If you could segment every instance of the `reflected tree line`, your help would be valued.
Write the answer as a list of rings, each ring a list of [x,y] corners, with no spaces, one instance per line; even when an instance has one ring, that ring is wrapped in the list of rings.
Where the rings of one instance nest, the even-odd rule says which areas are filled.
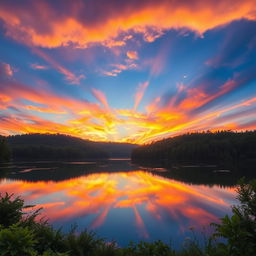
[[[21,180],[30,182],[45,181],[55,181],[57,182],[90,175],[90,174],[101,173],[101,174],[108,173],[128,172],[136,170],[134,166],[129,165],[129,161],[116,161],[112,162],[107,160],[100,160],[93,162],[78,162],[78,164],[75,162],[56,162],[52,161],[46,162],[28,162],[20,163],[16,165],[11,164],[0,167],[0,182],[1,180],[1,175],[9,179],[16,180]],[[24,171],[25,170],[32,170],[30,171]]]
[[[237,170],[232,169],[230,172],[218,172],[217,168],[211,167],[207,167],[187,168],[181,167],[177,168],[176,165],[174,169],[170,167],[167,172],[160,172],[150,171],[155,175],[170,179],[173,179],[191,185],[203,185],[212,186],[216,185],[222,187],[232,187],[237,185],[238,180],[244,177],[246,181],[250,181],[251,179],[255,178],[255,173],[253,170],[252,166],[246,166],[248,167]]]
[[[219,131],[214,133],[210,132],[194,133],[190,133],[170,138],[165,139],[135,148],[132,153],[132,158],[133,162],[143,163],[147,162],[150,163],[160,163],[168,166],[176,162],[199,163],[212,163],[231,164],[236,165],[245,161],[252,161],[256,160],[256,131],[237,132],[225,131]]]

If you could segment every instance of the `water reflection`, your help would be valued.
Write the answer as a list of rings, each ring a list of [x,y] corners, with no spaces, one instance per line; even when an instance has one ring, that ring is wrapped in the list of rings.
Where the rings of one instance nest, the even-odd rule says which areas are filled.
[[[41,176],[43,172],[45,176],[52,172],[64,172],[54,166],[52,170],[46,169],[23,172],[14,173],[11,177],[2,179],[0,186],[0,191],[13,193],[22,196],[28,204],[36,204],[44,209],[44,214],[50,218],[50,222],[57,226],[63,225],[67,229],[73,223],[77,223],[80,230],[87,228],[96,230],[98,234],[108,238],[117,240],[121,244],[125,244],[132,240],[138,240],[142,239],[149,240],[161,239],[167,241],[171,238],[174,243],[182,241],[188,234],[190,226],[198,228],[209,224],[230,211],[230,205],[235,203],[235,188],[222,188],[216,185],[211,187],[204,185],[191,185],[161,176],[139,169],[135,170],[129,165],[128,171],[114,172],[94,173],[63,180],[39,180],[29,181],[28,177]],[[27,181],[21,180],[22,176],[27,177]],[[80,164],[73,169],[82,168]]]

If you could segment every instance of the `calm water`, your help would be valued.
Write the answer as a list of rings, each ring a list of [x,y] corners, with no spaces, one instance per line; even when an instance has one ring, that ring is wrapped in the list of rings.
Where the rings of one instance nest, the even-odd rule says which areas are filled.
[[[69,230],[72,224],[77,223],[78,230],[89,229],[95,230],[99,236],[115,240],[121,245],[125,245],[131,240],[135,241],[142,240],[152,241],[158,238],[167,242],[171,240],[175,247],[180,246],[184,238],[191,236],[190,228],[194,227],[198,232],[210,223],[216,221],[225,214],[230,214],[230,205],[235,204],[235,188],[228,181],[234,176],[230,173],[216,172],[216,167],[212,166],[202,168],[197,166],[174,167],[170,171],[160,168],[145,168],[133,165],[128,160],[113,160],[100,163],[90,162],[72,162],[60,163],[48,162],[16,163],[0,166],[0,192],[7,192],[22,196],[28,204],[33,204],[44,208],[43,212],[55,227],[63,226],[63,230]],[[205,177],[201,178],[197,172],[203,173]],[[223,180],[223,184],[217,180]],[[180,177],[176,173],[181,173]]]

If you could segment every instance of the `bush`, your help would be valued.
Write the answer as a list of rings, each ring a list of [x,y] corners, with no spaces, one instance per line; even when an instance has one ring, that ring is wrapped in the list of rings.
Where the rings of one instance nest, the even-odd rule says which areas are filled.
[[[65,240],[64,245],[65,250],[69,252],[71,256],[87,256],[92,255],[93,251],[103,243],[104,243],[104,239],[98,239],[95,235],[95,233],[86,231],[81,232],[79,235],[75,234],[75,226],[66,236]]]
[[[38,242],[35,246],[35,249],[40,253],[42,253],[50,249],[50,251],[55,252],[64,252],[64,245],[65,235],[60,231],[62,230],[57,230],[53,229],[53,227],[49,225],[47,221],[41,221],[39,222],[33,222],[29,224],[29,226],[34,232],[35,238],[36,238]]]
[[[16,224],[9,226],[9,228],[5,228],[0,230],[0,256],[10,256],[8,255],[15,256],[32,256],[36,255],[36,252],[33,247],[37,242],[34,237],[34,233],[27,227],[21,227]]]
[[[65,253],[57,253],[59,252],[56,253],[51,250],[49,250],[45,251],[42,255],[43,256],[69,256],[69,254]]]
[[[241,255],[246,256],[255,255],[256,251],[256,180],[252,181],[251,183],[247,184],[242,180],[239,185],[237,189],[238,194],[237,198],[241,204],[237,206],[233,206],[232,209],[233,215],[230,217],[226,215],[225,217],[221,219],[221,224],[214,224],[217,232],[215,234],[216,237],[223,237],[227,239],[227,243],[220,243],[219,246],[227,253],[224,255],[235,256]]]
[[[12,196],[7,193],[3,197],[0,193],[0,225],[5,226],[3,227],[8,227],[13,224],[15,224],[20,221],[23,214],[22,211],[24,207],[24,200],[23,200],[18,197],[12,200],[11,201]]]
[[[174,251],[167,245],[161,241],[156,241],[152,243],[144,242],[140,242],[136,244],[132,243],[131,242],[126,250],[125,248],[126,255],[129,256],[147,256],[151,255],[158,256],[176,256],[175,251]]]

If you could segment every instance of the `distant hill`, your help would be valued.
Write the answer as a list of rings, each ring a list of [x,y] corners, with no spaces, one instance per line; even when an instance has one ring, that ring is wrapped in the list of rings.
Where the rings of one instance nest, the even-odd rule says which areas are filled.
[[[138,145],[134,144],[126,143],[108,142],[90,142],[94,145],[100,148],[108,153],[110,158],[129,158],[131,157],[131,153],[134,148],[138,147]]]
[[[122,157],[129,158],[132,150],[136,145],[125,143],[118,143],[96,142],[85,140],[79,138],[61,134],[26,134],[24,135],[19,135],[11,136],[7,137],[7,141],[10,146],[12,153],[12,157],[14,160],[21,159],[43,159],[47,160],[52,159],[95,159],[118,158]]]
[[[191,162],[214,163],[232,163],[236,164],[245,160],[256,161],[256,131],[239,132],[223,131],[214,133],[208,132],[187,134],[165,139],[146,145],[140,146],[133,150],[132,155],[132,161],[140,163],[160,163],[168,165],[177,162]]]

